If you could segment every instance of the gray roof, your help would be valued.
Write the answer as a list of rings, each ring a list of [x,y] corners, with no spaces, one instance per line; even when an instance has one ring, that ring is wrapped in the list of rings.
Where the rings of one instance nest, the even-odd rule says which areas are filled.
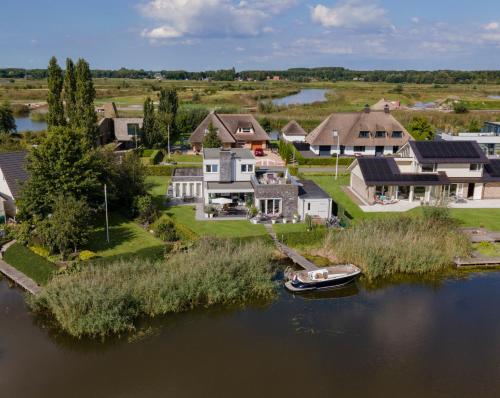
[[[447,163],[451,164],[464,163],[488,163],[488,159],[477,142],[473,141],[410,141],[409,143],[419,163],[424,164]]]
[[[190,168],[186,168],[182,167],[184,168],[177,168],[175,169],[172,177],[172,181],[203,181],[203,172],[202,168],[196,167]]]
[[[232,148],[229,150],[223,150],[226,151],[230,151],[235,158],[244,159],[255,159],[252,153],[249,149],[243,148]],[[221,149],[217,148],[203,148],[203,155],[204,159],[219,159],[220,155]]]
[[[119,141],[134,141],[134,135],[129,135],[127,128],[128,124],[138,124],[141,130],[143,126],[143,118],[113,118],[115,138]],[[140,132],[138,129],[137,134],[137,138],[140,139]]]
[[[321,188],[314,182],[310,180],[299,180],[298,183],[302,185],[299,188],[299,198],[304,199],[330,199],[330,196]]]
[[[21,184],[27,180],[29,176],[26,170],[27,155],[27,151],[19,151],[13,152],[0,153],[0,167],[8,186],[14,198],[18,198],[21,193]]]

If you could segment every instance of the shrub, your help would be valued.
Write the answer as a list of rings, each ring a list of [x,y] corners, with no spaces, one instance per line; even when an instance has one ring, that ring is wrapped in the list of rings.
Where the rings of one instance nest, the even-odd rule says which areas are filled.
[[[79,253],[78,257],[80,261],[87,261],[93,259],[97,257],[97,255],[95,252],[88,250],[84,250]]]
[[[275,284],[271,281],[274,271],[270,261],[273,251],[271,246],[258,242],[238,243],[231,240],[220,240],[204,239],[184,251],[171,254],[167,260],[156,262],[145,262],[137,259],[107,264],[106,267],[90,264],[71,273],[55,276],[39,295],[29,298],[29,304],[34,311],[46,313],[53,316],[63,330],[75,337],[92,336],[103,337],[133,329],[135,320],[141,316],[157,316],[189,310],[198,306],[225,305],[241,305],[256,300],[269,300],[275,295]]]
[[[468,108],[467,108],[466,104],[461,101],[460,101],[453,103],[453,109],[455,113],[459,114],[463,114],[468,112]]]
[[[41,246],[32,246],[28,248],[34,253],[40,256],[45,258],[49,257],[50,253],[49,250]]]
[[[145,195],[135,198],[135,208],[138,214],[138,218],[141,223],[149,223],[153,222],[157,215],[157,209],[151,196],[152,195]]]
[[[154,223],[152,227],[156,237],[166,242],[170,242],[178,240],[178,235],[176,231],[175,225],[171,218],[165,215],[163,215]]]
[[[160,163],[163,160],[164,156],[163,152],[159,150],[154,150],[152,154],[149,157],[149,161],[150,165],[156,165]]]

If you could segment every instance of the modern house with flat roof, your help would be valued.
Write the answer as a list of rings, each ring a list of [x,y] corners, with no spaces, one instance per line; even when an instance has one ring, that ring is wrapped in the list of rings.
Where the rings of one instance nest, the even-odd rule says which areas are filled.
[[[246,217],[249,206],[255,206],[261,214],[272,218],[283,217],[291,220],[296,214],[302,218],[308,214],[314,217],[326,219],[330,217],[332,212],[332,198],[313,182],[308,180],[300,180],[290,175],[287,168],[263,168],[257,169],[255,157],[249,149],[241,148],[219,149],[205,148],[203,152],[203,169],[191,169],[180,168],[175,170],[172,180],[171,197],[178,199],[192,199],[202,202],[205,206],[225,204],[227,209],[223,212],[230,211],[231,216],[238,215]]]
[[[450,198],[470,200],[499,199],[500,206],[500,159],[488,159],[478,144],[473,141],[411,141],[397,152],[396,157],[364,157],[356,159],[349,168],[351,172],[350,189],[366,204],[384,203],[396,201],[418,202],[427,204],[446,203]]]
[[[454,135],[445,133],[441,133],[438,137],[438,139],[449,141],[473,141],[477,142],[486,154],[491,156],[496,155],[500,155],[500,122],[485,122],[481,132],[464,132]]]
[[[304,139],[310,146],[310,151],[319,156],[346,155],[350,156],[367,155],[377,156],[394,154],[412,138],[403,126],[391,115],[388,107],[383,111],[372,111],[369,107],[365,107],[364,111],[353,113],[334,113],[329,116]]]
[[[17,151],[15,152],[10,152],[0,153],[0,217],[5,221],[6,217],[15,218],[17,211],[16,200],[20,199],[22,183],[28,179],[28,173],[26,169],[27,157],[27,151]]]
[[[190,136],[189,141],[194,151],[199,152],[202,150],[202,143],[205,136],[208,132],[208,128],[211,122],[217,132],[218,136],[222,142],[224,149],[235,148],[245,148],[253,150],[259,148],[266,148],[270,138],[266,132],[260,125],[253,115],[249,114],[219,114],[215,112],[211,112],[200,124]]]

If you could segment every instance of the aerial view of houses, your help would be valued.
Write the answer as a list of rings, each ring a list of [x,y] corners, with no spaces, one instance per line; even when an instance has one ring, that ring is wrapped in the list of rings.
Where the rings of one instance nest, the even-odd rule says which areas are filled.
[[[500,336],[500,143],[500,5],[495,2],[393,2],[346,0],[307,1],[147,0],[119,3],[53,1],[22,4],[7,2],[0,7],[0,361],[0,396],[21,398],[106,397],[353,397],[398,395],[413,397],[497,397],[500,389]]]

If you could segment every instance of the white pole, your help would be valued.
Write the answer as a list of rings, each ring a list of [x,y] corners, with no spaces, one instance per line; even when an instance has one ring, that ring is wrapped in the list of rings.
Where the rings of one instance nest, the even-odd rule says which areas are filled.
[[[107,187],[105,183],[104,187],[105,205],[105,209],[106,227],[106,237],[108,245],[110,243],[109,230],[108,210],[107,201]]]
[[[338,170],[339,152],[340,151],[339,144],[339,136],[337,131],[334,131],[333,133],[337,138],[337,143],[336,160],[335,176],[335,180],[339,179],[338,178]]]
[[[168,153],[168,159],[170,159],[170,123],[169,123],[167,128],[168,134],[168,143],[167,147]]]

